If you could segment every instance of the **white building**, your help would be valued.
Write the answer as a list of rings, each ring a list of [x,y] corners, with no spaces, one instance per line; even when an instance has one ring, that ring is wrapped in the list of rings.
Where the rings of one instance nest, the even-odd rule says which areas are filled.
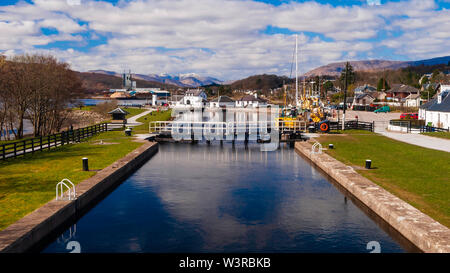
[[[186,91],[185,95],[183,98],[177,105],[181,105],[197,107],[202,107],[206,105],[207,101],[207,96],[205,92],[203,90],[199,89],[193,89],[195,90],[188,89],[190,90]]]
[[[419,119],[425,120],[426,125],[430,124],[434,127],[437,127],[446,129],[450,129],[450,86],[442,85],[439,93],[436,98],[426,103],[419,107]]]
[[[210,101],[210,107],[216,108],[223,107],[228,108],[235,107],[235,101],[229,97],[227,96],[220,96],[219,98],[214,100]]]
[[[420,94],[409,94],[404,100],[404,106],[409,107],[418,107],[422,104],[424,100],[422,99]]]
[[[258,98],[257,94],[253,95],[247,95],[240,99],[241,100],[236,101],[236,107],[256,107],[264,105],[267,105],[267,101],[261,98]]]

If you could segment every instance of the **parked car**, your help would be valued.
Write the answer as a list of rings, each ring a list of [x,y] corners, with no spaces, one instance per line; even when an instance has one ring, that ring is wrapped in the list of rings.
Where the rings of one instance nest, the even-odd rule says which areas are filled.
[[[383,112],[385,113],[390,112],[390,107],[386,105],[387,106],[383,106],[375,110],[374,113],[379,113]]]
[[[400,119],[416,119],[417,121],[418,117],[418,113],[403,113],[400,115]]]

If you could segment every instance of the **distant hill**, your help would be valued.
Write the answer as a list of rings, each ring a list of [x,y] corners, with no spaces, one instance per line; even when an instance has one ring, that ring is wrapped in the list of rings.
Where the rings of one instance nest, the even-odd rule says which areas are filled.
[[[118,89],[122,88],[122,79],[114,75],[109,74],[105,73],[83,72],[77,72],[79,77],[82,82],[83,87],[88,91],[92,91],[96,92],[101,91],[112,89]],[[135,79],[138,87],[145,88],[152,88],[171,89],[177,89],[178,86],[166,84],[158,82]]]
[[[283,80],[286,84],[294,82],[294,80],[284,76],[261,74],[263,75],[259,75],[251,76],[247,78],[235,81],[230,84],[232,91],[237,89],[242,90],[259,90],[268,91],[272,89],[278,88],[283,86]]]
[[[193,73],[174,75],[164,74],[133,74],[133,76],[137,81],[138,79],[153,82],[157,82],[165,84],[174,85],[181,87],[197,87],[214,84],[221,84],[222,81],[212,77],[198,75],[198,74]],[[115,72],[111,71],[99,70],[90,70],[90,72],[101,74],[110,75],[118,77],[122,77],[122,74]]]
[[[442,57],[424,60],[416,61],[400,61],[378,60],[374,60],[352,61],[349,62],[353,67],[355,71],[359,71],[374,72],[385,70],[393,70],[410,66],[431,65],[444,64],[448,64],[450,61],[450,56],[445,56],[447,57]],[[323,66],[317,68],[305,73],[305,76],[324,76],[322,75],[336,76],[340,75],[341,72],[345,66],[345,62],[339,62],[337,63],[333,63]]]

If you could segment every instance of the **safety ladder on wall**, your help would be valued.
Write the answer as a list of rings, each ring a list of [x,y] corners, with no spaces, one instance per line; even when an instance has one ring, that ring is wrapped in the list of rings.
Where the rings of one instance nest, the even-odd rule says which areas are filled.
[[[76,194],[75,185],[68,179],[66,178],[62,180],[56,185],[56,200],[73,200],[76,198]],[[67,194],[64,193],[64,188],[67,189]],[[68,184],[65,183],[68,182]]]

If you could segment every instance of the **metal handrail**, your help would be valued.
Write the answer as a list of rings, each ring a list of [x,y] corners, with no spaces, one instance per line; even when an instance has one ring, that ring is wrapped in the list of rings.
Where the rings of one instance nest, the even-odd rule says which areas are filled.
[[[64,200],[64,195],[63,186],[67,188],[68,190],[68,200],[74,200],[76,197],[76,192],[75,185],[68,179],[66,178],[57,183],[56,188],[56,200]],[[69,182],[71,186],[71,187],[66,184],[65,182]],[[60,189],[60,193],[59,191],[58,189]]]
[[[223,129],[230,128],[234,128],[237,130],[241,130],[249,128],[258,128],[270,126],[276,130],[284,131],[293,130],[303,131],[306,130],[306,122],[302,121],[250,121],[252,122],[244,121],[221,122],[209,121],[187,121],[180,120],[176,121],[154,121],[149,123],[149,132],[160,132],[164,130],[171,131],[174,126],[178,127],[181,125],[187,124],[190,129],[202,129],[206,126],[211,125],[217,125],[214,127]]]
[[[312,147],[311,150],[311,154],[322,154],[322,146],[319,142],[315,142]],[[316,153],[316,149],[317,147],[317,151]]]

